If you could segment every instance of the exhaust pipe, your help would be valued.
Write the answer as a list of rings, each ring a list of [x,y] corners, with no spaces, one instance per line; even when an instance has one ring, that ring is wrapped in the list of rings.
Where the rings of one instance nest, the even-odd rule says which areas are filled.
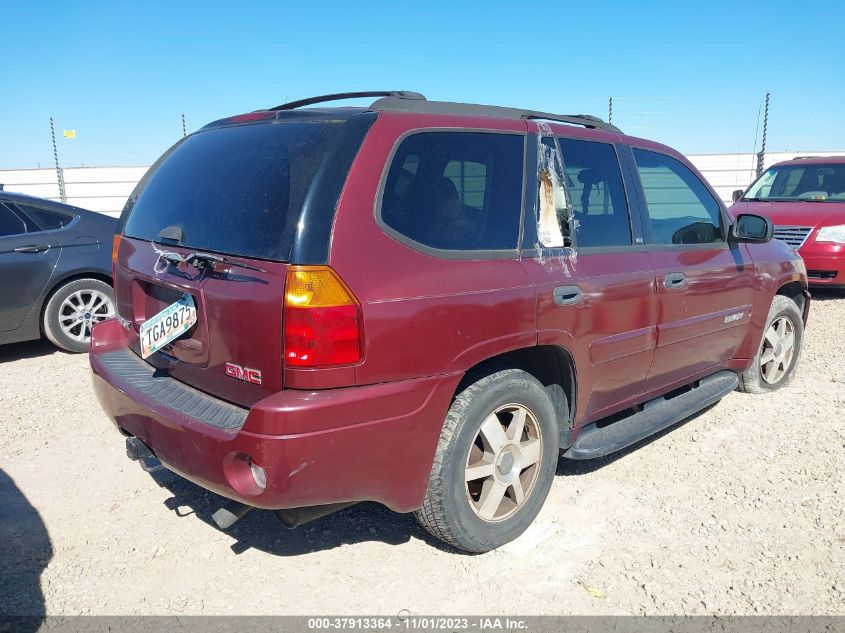
[[[224,530],[230,527],[248,513],[253,507],[230,499],[223,507],[219,509],[212,515],[212,519],[219,529]]]
[[[328,515],[358,503],[353,501],[297,508],[275,510],[274,513],[283,526],[289,529],[293,529],[299,526],[314,520]]]

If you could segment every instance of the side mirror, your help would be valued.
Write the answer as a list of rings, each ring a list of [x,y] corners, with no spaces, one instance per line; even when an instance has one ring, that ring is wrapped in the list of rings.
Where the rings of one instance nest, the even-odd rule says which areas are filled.
[[[744,190],[740,189],[736,190],[734,190],[732,194],[732,202],[736,202],[741,199],[744,193]]]
[[[759,243],[765,243],[770,241],[773,237],[774,227],[771,220],[762,216],[751,214],[739,214],[731,228],[731,235],[734,241],[738,242]]]

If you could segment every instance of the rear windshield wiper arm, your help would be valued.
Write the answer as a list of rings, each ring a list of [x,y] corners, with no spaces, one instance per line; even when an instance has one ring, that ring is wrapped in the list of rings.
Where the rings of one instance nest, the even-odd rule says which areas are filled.
[[[235,261],[225,257],[209,253],[194,252],[185,256],[183,261],[188,264],[200,268],[213,268],[215,264],[220,263],[233,267],[237,267],[258,272],[266,272],[266,270],[256,266]]]
[[[193,252],[184,256],[174,252],[165,251],[159,253],[159,259],[167,262],[173,265],[184,263],[199,269],[212,268],[218,263],[259,272],[266,272],[266,270],[252,265],[238,262],[225,257],[209,253]]]
[[[186,259],[177,253],[173,252],[165,251],[158,252],[159,260],[163,260],[171,264],[176,265],[186,262]]]

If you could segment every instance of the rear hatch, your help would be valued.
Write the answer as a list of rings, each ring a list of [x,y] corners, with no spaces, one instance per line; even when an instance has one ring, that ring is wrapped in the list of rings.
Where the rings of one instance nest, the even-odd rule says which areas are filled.
[[[246,407],[283,388],[283,296],[287,267],[293,245],[301,237],[305,199],[326,197],[311,192],[316,187],[336,191],[335,205],[347,171],[320,169],[336,155],[348,117],[280,116],[269,112],[263,117],[248,115],[249,123],[231,119],[212,125],[180,141],[154,165],[130,197],[121,219],[115,278],[118,315],[131,323],[130,347],[141,356],[140,325],[188,293],[197,307],[197,323],[176,340],[145,360],[176,379],[215,396]],[[177,262],[194,252],[223,258],[210,266]],[[321,231],[329,232],[331,223],[322,223]],[[328,241],[329,235],[308,237]]]

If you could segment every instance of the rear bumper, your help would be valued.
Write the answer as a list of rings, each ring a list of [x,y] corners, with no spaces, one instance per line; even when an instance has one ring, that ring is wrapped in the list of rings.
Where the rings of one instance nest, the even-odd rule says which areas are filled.
[[[318,391],[282,391],[261,401],[243,413],[243,425],[216,425],[203,421],[203,406],[179,407],[186,395],[176,400],[163,397],[161,390],[146,388],[109,360],[126,353],[146,367],[125,345],[125,329],[115,320],[95,327],[90,357],[95,392],[104,410],[123,433],[140,438],[166,467],[214,493],[260,508],[277,509],[366,500],[378,501],[401,513],[418,508],[424,495],[437,442],[449,404],[461,374],[365,386]],[[257,495],[242,487],[235,467],[237,454],[247,455],[266,470],[267,487]],[[232,406],[188,388],[198,398],[205,398],[211,411],[216,405]],[[156,381],[170,381],[183,391],[187,388],[170,377],[156,377]]]
[[[813,242],[800,249],[799,253],[804,261],[807,269],[809,284],[816,286],[832,286],[845,287],[845,245],[839,244]]]

